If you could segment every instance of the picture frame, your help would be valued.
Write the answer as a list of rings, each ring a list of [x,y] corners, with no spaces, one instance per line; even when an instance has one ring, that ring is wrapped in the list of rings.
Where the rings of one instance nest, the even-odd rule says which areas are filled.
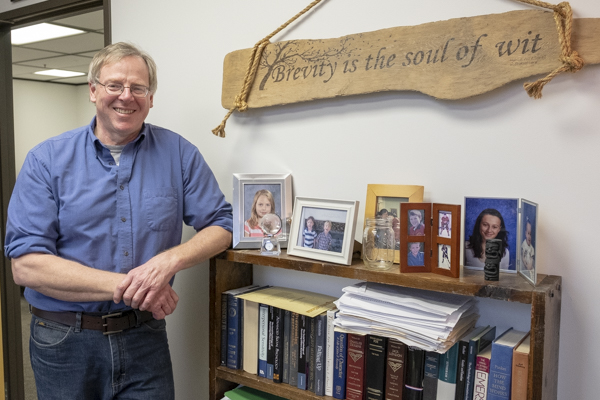
[[[518,234],[518,220],[519,198],[469,197],[465,197],[464,228],[464,251],[463,264],[466,269],[484,270],[486,229],[488,231],[487,238],[498,238],[503,240],[504,251],[500,263],[500,272],[516,273],[517,256],[518,250],[517,244]],[[490,224],[485,220],[490,219]],[[478,244],[472,245],[471,241]]]
[[[375,184],[368,184],[365,206],[364,222],[366,223],[367,218],[374,218],[381,211],[385,208],[389,213],[394,211],[399,212],[401,203],[409,202],[412,203],[423,201],[424,186],[414,185],[397,185]],[[400,264],[400,232],[401,228],[398,214],[395,218],[392,223],[396,238],[396,248],[394,254],[394,263]]]
[[[294,203],[294,211],[290,231],[287,254],[302,257],[310,258],[327,262],[348,265],[352,264],[352,258],[359,201],[345,200],[322,199],[302,197],[296,197]]]
[[[517,273],[522,276],[531,284],[535,286],[537,281],[536,256],[535,250],[537,247],[537,232],[538,210],[538,204],[521,198],[519,231],[520,235],[518,240],[519,246],[519,256],[517,262]]]
[[[256,209],[255,200],[260,200],[263,208],[267,203],[270,209],[275,208],[274,213],[282,219],[282,227],[278,237],[281,248],[286,248],[289,236],[289,224],[292,214],[292,177],[290,173],[270,174],[233,173],[233,249],[260,249],[264,235],[257,225],[250,226],[249,222],[255,221],[257,223],[260,218],[256,211],[253,216],[253,208]]]
[[[458,278],[460,274],[460,247],[461,217],[461,205],[457,205],[434,203],[402,203],[400,224],[405,227],[400,234],[400,247],[407,252],[401,255],[400,266],[400,273],[410,273],[429,272],[454,278]]]

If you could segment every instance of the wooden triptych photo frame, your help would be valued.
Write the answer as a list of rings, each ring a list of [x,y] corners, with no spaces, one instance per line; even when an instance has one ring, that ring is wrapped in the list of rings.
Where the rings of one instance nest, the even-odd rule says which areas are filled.
[[[400,273],[430,272],[455,278],[460,276],[460,244],[461,222],[461,206],[435,203],[402,203],[400,214],[400,253],[403,255],[400,260]]]

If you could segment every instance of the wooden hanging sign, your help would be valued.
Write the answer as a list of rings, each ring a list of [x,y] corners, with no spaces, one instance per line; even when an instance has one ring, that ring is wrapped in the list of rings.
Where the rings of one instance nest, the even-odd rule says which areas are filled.
[[[557,27],[552,12],[540,10],[524,10],[497,14],[455,19],[405,27],[398,27],[350,35],[334,39],[294,40],[271,43],[265,48],[247,99],[249,109],[361,94],[391,91],[418,91],[440,99],[456,100],[488,92],[513,81],[536,75],[547,74],[563,65]],[[587,65],[600,63],[600,18],[573,19],[572,48],[578,52]],[[231,109],[243,83],[252,49],[244,49],[227,54],[224,61],[222,104],[224,108]]]

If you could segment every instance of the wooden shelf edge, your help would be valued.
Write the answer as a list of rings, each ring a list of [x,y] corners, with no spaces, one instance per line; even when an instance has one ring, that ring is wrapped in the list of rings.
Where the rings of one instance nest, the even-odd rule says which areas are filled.
[[[325,400],[334,398],[329,396],[318,396],[314,393],[306,390],[302,390],[284,383],[275,383],[271,380],[254,375],[241,370],[235,370],[220,366],[216,368],[216,378],[250,387],[259,390],[288,399],[301,400],[317,400],[321,399]]]
[[[285,250],[278,256],[262,256],[258,250],[228,250],[218,256],[228,261],[266,266],[291,270],[367,281],[407,287],[418,289],[516,302],[530,304],[535,294],[552,292],[561,281],[561,277],[548,275],[538,275],[539,284],[534,287],[527,282],[524,278],[515,273],[501,273],[499,282],[484,281],[483,271],[473,270],[462,268],[460,278],[453,278],[431,273],[401,273],[397,264],[387,271],[375,271],[368,269],[360,259],[353,259],[353,263],[349,266],[322,262],[315,260],[287,255]]]

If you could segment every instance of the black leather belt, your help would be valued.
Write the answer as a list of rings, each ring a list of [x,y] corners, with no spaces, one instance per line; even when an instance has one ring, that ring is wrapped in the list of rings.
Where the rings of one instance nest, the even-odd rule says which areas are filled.
[[[140,311],[128,310],[129,311],[120,312],[104,315],[93,315],[82,313],[81,318],[81,328],[102,331],[106,335],[120,332],[124,330],[136,327],[142,323],[152,319],[152,313],[147,311]],[[69,326],[75,327],[77,323],[77,312],[56,312],[41,310],[30,305],[30,310],[33,315]]]

